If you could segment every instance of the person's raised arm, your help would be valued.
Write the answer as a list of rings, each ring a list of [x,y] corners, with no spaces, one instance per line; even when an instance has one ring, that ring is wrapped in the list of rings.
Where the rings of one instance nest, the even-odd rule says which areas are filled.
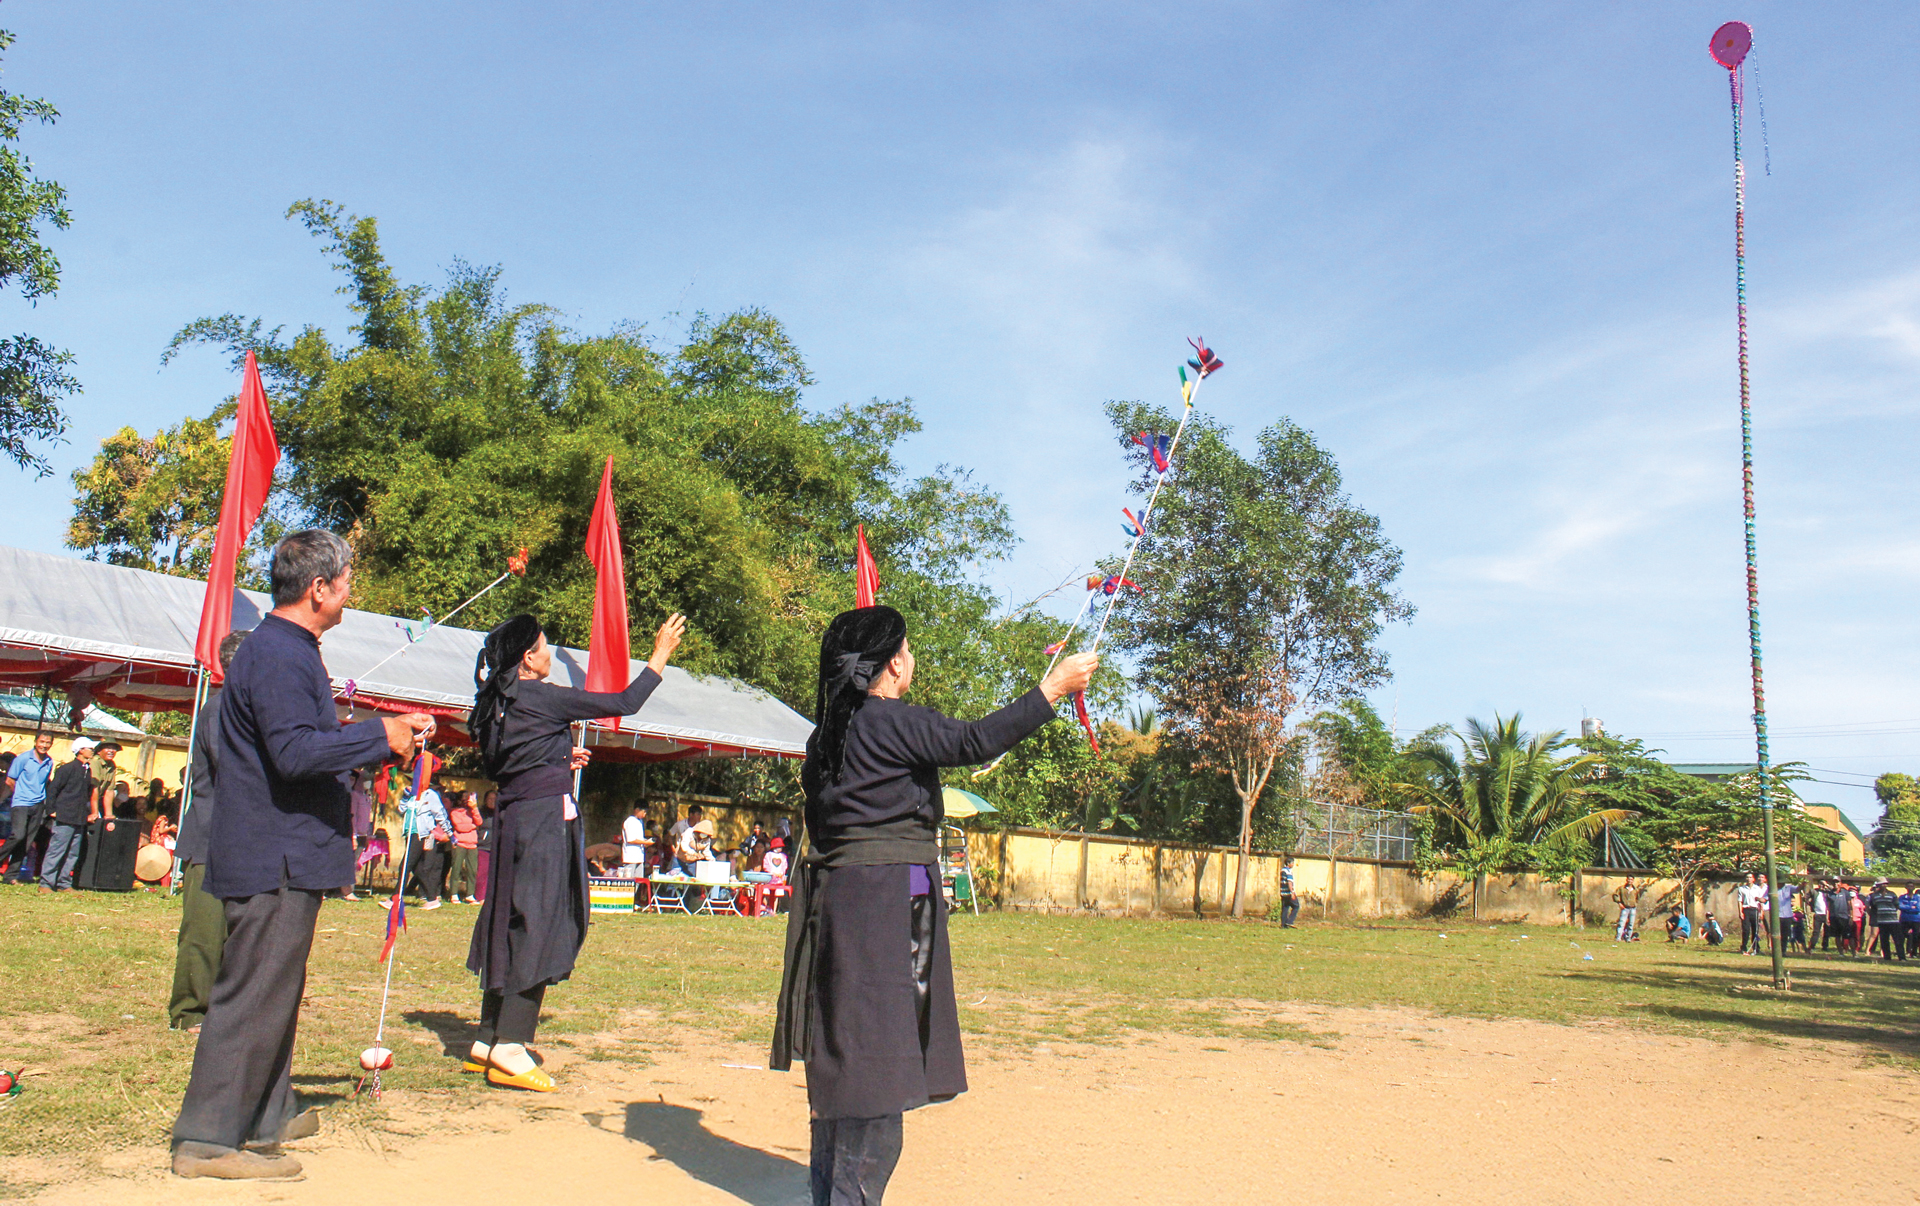
[[[1096,654],[1085,653],[1063,658],[1037,687],[994,713],[971,722],[952,719],[930,709],[919,709],[909,739],[911,747],[893,751],[900,761],[938,766],[965,766],[988,762],[1004,753],[1054,718],[1054,706],[1059,700],[1085,688],[1099,662]]]
[[[560,711],[559,719],[570,721],[622,716],[638,711],[661,681],[665,667],[684,637],[687,621],[677,612],[660,626],[648,664],[622,692],[591,692],[561,687],[553,693]]]

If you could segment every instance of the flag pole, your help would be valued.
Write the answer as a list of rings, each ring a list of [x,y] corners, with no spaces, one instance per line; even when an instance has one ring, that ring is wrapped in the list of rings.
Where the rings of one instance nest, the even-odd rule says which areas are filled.
[[[194,759],[196,748],[197,722],[209,692],[208,676],[205,667],[196,662],[193,710],[190,715],[189,740],[185,780],[182,786],[182,803],[176,828],[176,853],[173,863],[173,873],[168,895],[173,896],[183,890],[184,863],[178,852],[178,835],[183,829],[193,802],[192,792]]]

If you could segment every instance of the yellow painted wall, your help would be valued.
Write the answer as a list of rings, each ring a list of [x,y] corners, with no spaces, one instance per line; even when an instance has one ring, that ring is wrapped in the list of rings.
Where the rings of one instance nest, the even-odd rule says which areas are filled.
[[[969,833],[969,852],[989,897],[1008,909],[1141,916],[1217,916],[1230,911],[1239,858],[1236,850],[1032,830]],[[1450,916],[1472,912],[1475,892],[1470,878],[1443,871],[1422,879],[1405,863],[1296,855],[1295,875],[1304,915],[1355,918]],[[1552,925],[1615,921],[1613,893],[1625,876],[1585,871],[1578,879],[1578,910],[1574,906],[1575,883],[1554,884],[1532,874],[1495,874],[1479,887],[1480,919]],[[1256,852],[1248,868],[1247,915],[1264,916],[1278,904],[1282,855]],[[1655,926],[1680,896],[1676,881],[1640,879],[1641,927]],[[1703,889],[1691,909],[1696,923],[1708,908],[1726,925],[1734,919],[1730,883]]]

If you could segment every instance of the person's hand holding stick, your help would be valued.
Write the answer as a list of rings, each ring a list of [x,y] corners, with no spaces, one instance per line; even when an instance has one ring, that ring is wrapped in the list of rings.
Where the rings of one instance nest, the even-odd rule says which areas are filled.
[[[419,711],[381,718],[386,730],[389,747],[395,755],[404,758],[412,754],[419,744],[431,736],[435,728],[435,721],[431,715]]]
[[[1097,653],[1085,652],[1072,654],[1061,658],[1047,674],[1040,684],[1041,691],[1050,704],[1055,704],[1061,699],[1085,690],[1099,664]]]

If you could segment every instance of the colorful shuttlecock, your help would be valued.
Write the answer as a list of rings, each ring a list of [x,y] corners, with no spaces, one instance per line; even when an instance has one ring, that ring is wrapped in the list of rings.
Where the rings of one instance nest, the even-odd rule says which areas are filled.
[[[1157,472],[1163,474],[1167,472],[1170,466],[1171,437],[1160,433],[1140,432],[1133,437],[1133,442],[1147,450]]]
[[[1043,654],[1049,657],[1055,656],[1063,651],[1067,643],[1066,638],[1047,646],[1042,650]]]
[[[1201,380],[1223,367],[1224,363],[1205,345],[1203,338],[1189,338],[1189,343],[1195,348],[1198,358],[1186,362],[1199,373]]]
[[[527,548],[521,547],[516,554],[511,554],[507,560],[507,572],[516,576],[524,577],[528,566],[529,552]]]
[[[1137,517],[1127,508],[1123,508],[1123,531],[1130,537],[1137,540],[1145,535],[1145,514]]]

